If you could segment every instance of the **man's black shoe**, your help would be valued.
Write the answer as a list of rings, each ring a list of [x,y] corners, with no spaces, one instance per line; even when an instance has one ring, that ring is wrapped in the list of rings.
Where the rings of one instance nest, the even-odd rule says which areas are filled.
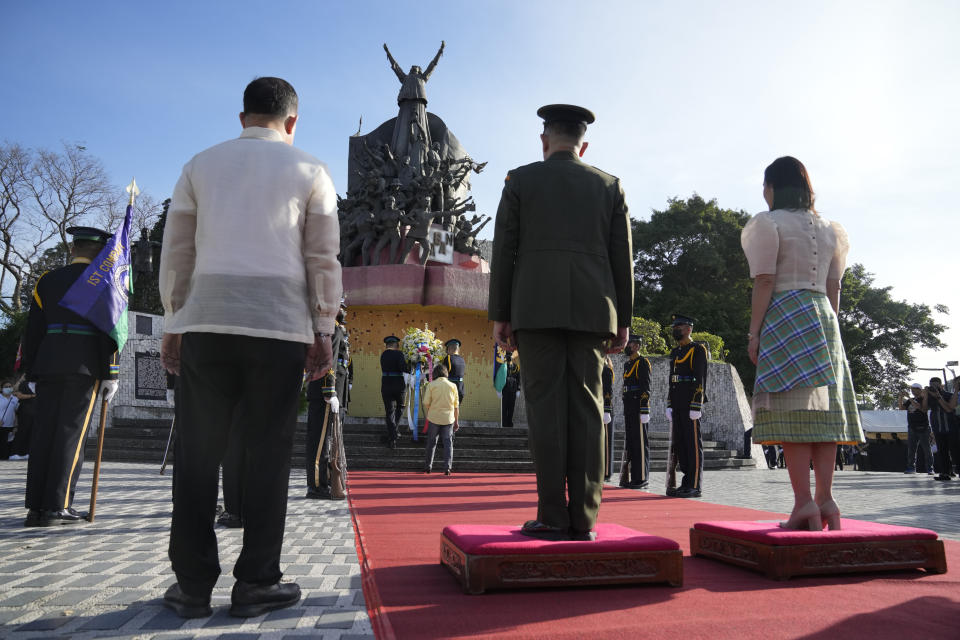
[[[81,514],[72,509],[63,509],[59,510],[45,510],[40,512],[39,522],[28,526],[52,526],[76,524],[85,521],[87,514],[85,513]]]
[[[174,583],[166,591],[163,598],[164,604],[175,611],[181,618],[193,618],[206,617],[212,614],[209,594],[205,597],[188,595],[182,591],[178,583]]]
[[[232,590],[230,614],[236,617],[254,617],[272,610],[288,607],[297,603],[301,597],[300,587],[295,583],[278,583],[271,585],[263,586],[237,581]]]
[[[448,475],[447,476],[451,475],[452,471],[451,469],[446,469],[444,473],[444,475]]]
[[[556,527],[553,527],[536,520],[531,520],[524,523],[521,528],[520,533],[527,536],[547,540],[569,540],[568,530]]]
[[[310,499],[330,499],[331,497],[329,491],[310,489],[309,488],[305,495],[305,498]]]
[[[422,473],[429,474],[433,471],[429,468],[424,468]]]
[[[397,448],[397,444],[396,440],[392,440],[388,443],[387,447],[391,449],[395,449]]]
[[[641,482],[639,483],[629,483],[625,486],[628,488],[635,489],[639,489],[644,488],[648,486],[649,482]]]
[[[938,481],[951,481],[951,477],[945,474],[941,474],[937,476],[934,479]]]
[[[578,531],[570,528],[568,535],[570,540],[575,541],[596,541],[596,531]]]
[[[224,511],[217,519],[217,524],[229,528],[243,528],[242,518],[238,515],[232,514],[230,512]]]
[[[697,498],[701,497],[701,490],[693,488],[688,488],[686,489],[679,489],[676,494],[676,497],[685,498]]]
[[[42,522],[42,513],[40,510],[30,509],[24,522],[24,527],[34,527],[45,526]]]
[[[676,488],[671,487],[666,489],[666,496],[671,497],[677,497],[678,495],[678,489]]]

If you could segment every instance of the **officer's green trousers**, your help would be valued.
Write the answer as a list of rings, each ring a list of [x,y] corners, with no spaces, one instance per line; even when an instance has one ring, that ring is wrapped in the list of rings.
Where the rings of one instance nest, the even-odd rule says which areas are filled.
[[[551,329],[518,331],[517,338],[529,432],[528,439],[536,470],[538,497],[537,519],[547,525],[584,532],[594,528],[601,499],[604,464],[601,377],[604,336],[582,332]]]

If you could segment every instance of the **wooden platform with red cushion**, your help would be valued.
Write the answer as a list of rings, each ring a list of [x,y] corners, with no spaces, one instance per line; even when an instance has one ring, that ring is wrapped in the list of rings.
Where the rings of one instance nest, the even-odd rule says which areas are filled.
[[[441,536],[440,561],[457,579],[466,593],[479,594],[487,590],[541,587],[575,587],[600,585],[666,582],[672,586],[682,586],[682,552],[678,543],[671,539],[650,535],[615,524],[597,524],[595,541],[546,541],[522,535],[517,526],[485,525],[452,525],[444,527]]]
[[[796,575],[830,574],[911,569],[922,569],[934,573],[945,573],[947,569],[943,543],[934,531],[918,528],[890,525],[842,518],[840,531],[800,531],[781,529],[776,521],[731,521],[697,522],[690,530],[691,555],[707,557],[761,572],[770,578],[784,580]]]

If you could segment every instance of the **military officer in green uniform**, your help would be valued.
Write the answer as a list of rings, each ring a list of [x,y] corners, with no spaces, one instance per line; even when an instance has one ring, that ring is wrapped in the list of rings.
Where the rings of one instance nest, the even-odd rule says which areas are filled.
[[[621,476],[621,486],[632,488],[643,488],[649,483],[649,445],[647,424],[650,418],[649,411],[649,394],[651,365],[648,359],[638,353],[642,342],[639,336],[631,335],[625,350],[627,357],[624,363],[623,386],[622,392],[625,427],[625,461]]]
[[[707,370],[707,353],[703,345],[692,342],[690,336],[695,319],[675,313],[672,317],[672,334],[678,344],[670,354],[669,387],[666,412],[671,424],[671,440],[668,452],[667,495],[686,498],[700,497],[703,467],[702,444],[700,425],[703,404],[706,400],[705,389]],[[676,487],[676,468],[678,464],[683,475],[680,487]]]
[[[545,120],[541,141],[544,160],[514,169],[506,177],[497,214],[492,254],[488,318],[494,322],[494,339],[508,350],[521,349],[524,360],[523,388],[526,399],[530,446],[536,469],[538,500],[537,518],[524,523],[521,533],[544,539],[593,539],[603,482],[603,412],[601,374],[604,353],[621,351],[626,343],[633,301],[632,247],[628,211],[619,179],[580,161],[587,144],[583,140],[587,125],[595,120],[589,110],[572,105],[549,105],[536,112]]]
[[[307,437],[305,457],[307,480],[307,491],[305,497],[309,499],[344,499],[340,491],[332,491],[330,464],[344,464],[338,457],[342,452],[333,450],[334,442],[342,443],[342,417],[348,406],[351,369],[348,334],[345,323],[347,308],[345,301],[341,301],[332,338],[332,352],[334,360],[326,374],[319,379],[310,382],[307,390],[308,406]]]
[[[22,363],[28,381],[36,381],[37,411],[28,462],[25,505],[29,511],[24,526],[53,526],[80,522],[84,516],[71,507],[83,460],[84,442],[98,391],[108,403],[116,392],[119,364],[115,341],[84,318],[58,303],[104,247],[111,234],[91,227],[72,227],[66,230],[73,236],[71,264],[41,275],[35,286],[23,342]]]
[[[462,403],[464,396],[465,361],[460,354],[461,342],[459,339],[453,338],[444,343],[448,355],[440,361],[447,367],[448,373],[448,380],[457,386],[459,395],[459,401]]]

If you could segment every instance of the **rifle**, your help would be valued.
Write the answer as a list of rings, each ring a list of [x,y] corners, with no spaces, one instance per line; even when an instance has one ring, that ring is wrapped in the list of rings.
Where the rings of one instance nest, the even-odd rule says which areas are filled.
[[[163,456],[160,470],[160,474],[163,475],[167,466],[168,456],[175,431],[176,419],[176,413],[172,420],[165,451]]]
[[[346,474],[347,466],[342,434],[342,423],[339,413],[334,416],[334,423],[332,427],[329,463],[331,490],[330,488],[331,497],[337,499],[343,499],[346,495]]]
[[[326,403],[324,418],[321,433],[314,464],[315,480],[314,485],[319,487],[320,481],[320,460],[325,444],[325,438],[329,420],[330,412],[330,408],[329,403]]]

